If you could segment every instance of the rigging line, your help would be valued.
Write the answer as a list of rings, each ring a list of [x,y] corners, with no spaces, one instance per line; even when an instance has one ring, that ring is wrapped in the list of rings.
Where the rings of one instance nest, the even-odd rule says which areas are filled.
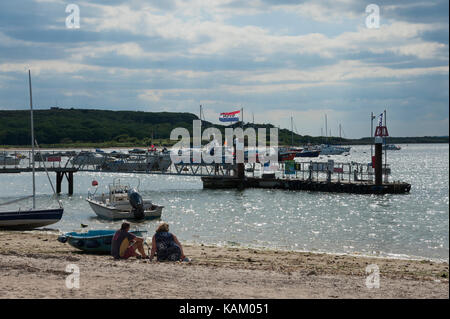
[[[346,135],[344,130],[342,126],[341,125],[342,134],[345,139],[346,137]]]
[[[42,162],[47,176],[50,184],[53,191],[54,195],[58,195],[57,194],[55,190],[52,182],[49,175],[48,171],[46,167],[45,160],[42,161]],[[34,142],[36,146],[41,157],[42,159],[42,153],[36,139],[35,138]],[[61,208],[63,208],[60,200],[57,200],[60,207]]]

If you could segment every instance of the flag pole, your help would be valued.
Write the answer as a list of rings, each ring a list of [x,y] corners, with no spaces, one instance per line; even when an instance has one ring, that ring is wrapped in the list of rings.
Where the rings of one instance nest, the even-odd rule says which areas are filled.
[[[374,120],[373,112],[371,112],[371,131],[370,135],[371,139],[370,146],[371,144],[371,159],[372,161],[373,153],[373,118]]]
[[[385,182],[387,182],[387,151],[387,136],[384,137],[385,151]],[[386,114],[386,108],[384,111],[384,126],[387,127]]]

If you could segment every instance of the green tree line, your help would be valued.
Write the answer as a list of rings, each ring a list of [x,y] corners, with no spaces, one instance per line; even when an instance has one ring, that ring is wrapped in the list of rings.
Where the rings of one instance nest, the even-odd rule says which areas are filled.
[[[197,116],[191,113],[171,112],[112,111],[108,110],[50,108],[46,110],[34,110],[34,117],[35,137],[41,145],[63,146],[68,145],[101,145],[106,146],[127,145],[146,146],[151,144],[170,145],[177,141],[169,141],[171,131],[177,127],[187,128],[192,137],[192,120],[198,120]],[[0,114],[0,145],[30,146],[30,110],[2,110]],[[279,145],[290,145],[319,144],[327,142],[331,144],[368,144],[373,140],[369,138],[353,139],[345,139],[337,137],[316,137],[296,134],[286,129],[279,129]],[[389,143],[448,143],[448,136],[444,137],[397,137],[389,138]],[[213,124],[202,120],[202,128],[215,127],[220,130],[224,139],[226,126]],[[253,127],[256,131],[259,127],[268,129],[275,127],[270,124],[256,124],[246,123],[244,128]],[[241,126],[241,123],[234,123],[231,127]]]

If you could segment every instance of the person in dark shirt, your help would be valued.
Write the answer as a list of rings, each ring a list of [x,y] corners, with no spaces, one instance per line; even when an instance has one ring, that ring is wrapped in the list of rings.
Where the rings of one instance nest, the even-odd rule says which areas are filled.
[[[183,248],[177,237],[169,232],[169,226],[167,223],[163,223],[158,226],[155,234],[152,239],[152,246],[150,258],[151,262],[156,253],[157,256],[157,261],[190,261],[185,256],[183,252]]]
[[[130,223],[124,222],[121,227],[115,234],[112,241],[111,251],[111,255],[116,259],[127,259],[130,257],[142,258],[147,259],[148,257],[145,253],[143,245],[144,240],[140,237],[138,237],[131,233],[129,233]],[[135,251],[138,250],[139,254]]]

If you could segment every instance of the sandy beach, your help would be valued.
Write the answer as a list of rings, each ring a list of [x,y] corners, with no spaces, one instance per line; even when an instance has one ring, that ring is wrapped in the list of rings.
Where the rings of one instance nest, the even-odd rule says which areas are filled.
[[[57,231],[16,232],[4,231],[0,233],[0,298],[272,298],[449,298],[448,264],[423,260],[408,260],[325,254],[196,245],[185,245],[185,254],[193,260],[188,263],[169,263],[147,262],[135,259],[114,261],[111,256],[86,254],[68,245],[57,241]],[[366,288],[366,266],[376,264],[379,270],[379,288]],[[70,275],[65,268],[72,264],[79,268],[79,288],[66,288],[66,279]]]

